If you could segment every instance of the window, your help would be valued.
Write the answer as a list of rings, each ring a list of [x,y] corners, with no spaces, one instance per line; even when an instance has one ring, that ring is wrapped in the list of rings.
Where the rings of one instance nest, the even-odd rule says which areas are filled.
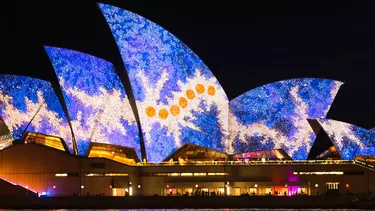
[[[326,185],[328,190],[338,190],[339,188],[339,182],[327,182]]]

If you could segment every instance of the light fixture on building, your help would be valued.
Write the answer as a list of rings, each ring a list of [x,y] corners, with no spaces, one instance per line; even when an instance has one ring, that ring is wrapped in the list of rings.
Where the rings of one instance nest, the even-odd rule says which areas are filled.
[[[254,187],[257,188],[258,186],[259,185],[255,184]]]
[[[57,186],[53,185],[53,189],[57,188],[55,187]]]
[[[198,188],[198,184],[196,184],[195,187]]]
[[[169,188],[169,185],[167,183],[166,188]]]
[[[109,188],[112,189],[112,185],[110,185]]]
[[[69,175],[66,173],[57,173],[56,172],[55,177],[65,177]]]
[[[112,154],[114,154],[114,151],[112,151]]]
[[[131,183],[133,182],[129,182],[129,185],[133,184]]]
[[[287,188],[288,186],[286,183],[284,187]]]
[[[315,184],[316,189],[318,186],[318,184]]]
[[[81,189],[85,188],[83,187],[85,186],[81,185]]]
[[[26,189],[28,189],[28,186],[25,186]]]
[[[141,185],[136,186],[139,188],[141,188]]]
[[[346,184],[346,188],[349,188],[351,186],[348,184]]]

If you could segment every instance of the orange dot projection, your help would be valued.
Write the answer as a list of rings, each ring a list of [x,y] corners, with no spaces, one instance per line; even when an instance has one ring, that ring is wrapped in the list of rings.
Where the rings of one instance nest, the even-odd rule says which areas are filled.
[[[146,113],[148,117],[154,117],[156,113],[155,109],[153,108],[155,107],[150,106],[146,108]]]
[[[208,94],[212,96],[215,95],[216,91],[214,87],[212,86],[208,86]]]
[[[179,105],[172,105],[169,110],[172,115],[175,116],[179,115],[181,111],[180,108],[186,108],[188,104],[188,100],[184,97],[180,97],[179,100]],[[156,111],[154,107],[150,106],[146,108],[146,113],[148,117],[153,117],[156,115]],[[159,110],[158,114],[161,119],[167,119],[169,114],[168,110],[164,108],[160,110]],[[196,84],[195,89],[198,94],[202,94],[206,91],[204,85],[200,84]],[[186,97],[191,100],[193,100],[196,96],[193,90],[189,89],[186,92]],[[209,95],[214,96],[216,92],[216,90],[214,86],[211,85],[207,87],[207,91]]]
[[[196,90],[198,94],[200,94],[204,93],[205,89],[203,85],[201,84],[197,84],[195,87]]]
[[[172,105],[170,109],[170,113],[174,116],[177,116],[180,112],[180,108],[176,105]]]
[[[167,118],[169,113],[168,113],[167,109],[161,109],[159,112],[159,117],[162,119],[166,119]]]
[[[187,98],[191,100],[195,98],[195,94],[193,90],[190,89],[186,91],[186,94]]]
[[[185,108],[187,107],[188,103],[186,99],[187,98],[181,97],[180,96],[179,103],[180,107]]]

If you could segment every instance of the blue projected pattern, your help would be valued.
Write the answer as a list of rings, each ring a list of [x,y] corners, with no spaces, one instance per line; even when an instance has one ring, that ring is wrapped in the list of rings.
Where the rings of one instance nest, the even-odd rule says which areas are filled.
[[[231,112],[229,117],[230,133],[230,140],[236,153],[240,153],[249,151],[279,149],[284,149],[292,159],[299,160],[307,159],[308,154],[316,137],[307,119],[313,119],[325,117],[342,83],[342,82],[324,79],[304,78],[293,79],[271,83],[254,89],[234,99],[230,103]]]
[[[15,139],[21,139],[24,131],[25,130],[44,134],[57,136],[63,138],[72,152],[73,152],[72,135],[69,125],[57,96],[49,82],[33,78],[23,76],[7,75],[0,75],[0,114]],[[32,121],[28,127],[28,125],[31,120]]]
[[[179,147],[188,142],[202,146],[231,153],[233,150],[228,142],[228,112],[229,104],[226,94],[217,80],[211,72],[195,53],[173,35],[158,25],[134,13],[110,5],[98,4],[101,10],[109,24],[127,70],[135,97],[144,137],[148,160],[152,162],[160,162]]]
[[[107,143],[134,148],[140,157],[140,152],[139,131],[130,105],[123,86],[112,64],[106,61],[93,56],[66,49],[50,47],[45,47],[59,80],[67,107],[75,137],[80,156],[85,154],[90,142],[94,142]]]
[[[347,123],[329,119],[317,119],[323,129],[327,134],[334,145],[338,150],[343,160],[349,160],[354,159],[355,155],[375,155],[375,130],[369,130]]]

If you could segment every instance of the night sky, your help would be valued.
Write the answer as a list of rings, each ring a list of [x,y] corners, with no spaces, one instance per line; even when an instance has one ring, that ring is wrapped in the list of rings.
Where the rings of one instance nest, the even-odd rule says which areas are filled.
[[[215,75],[231,99],[255,87],[278,80],[300,77],[315,77],[339,80],[345,82],[338,94],[328,115],[331,118],[355,124],[367,128],[375,127],[375,83],[374,78],[375,62],[375,15],[369,1],[344,1],[297,1],[293,2],[279,1],[258,1],[245,4],[239,1],[201,3],[204,1],[170,1],[115,0],[102,2],[121,7],[143,16],[157,23],[175,35],[194,51],[205,63]],[[114,40],[102,14],[94,1],[73,2],[55,1],[37,3],[33,1],[29,3],[2,5],[0,28],[1,35],[1,60],[0,73],[24,74],[58,83],[52,67],[42,45],[47,45],[68,48],[91,54],[114,63],[119,71],[123,71],[122,61]]]

